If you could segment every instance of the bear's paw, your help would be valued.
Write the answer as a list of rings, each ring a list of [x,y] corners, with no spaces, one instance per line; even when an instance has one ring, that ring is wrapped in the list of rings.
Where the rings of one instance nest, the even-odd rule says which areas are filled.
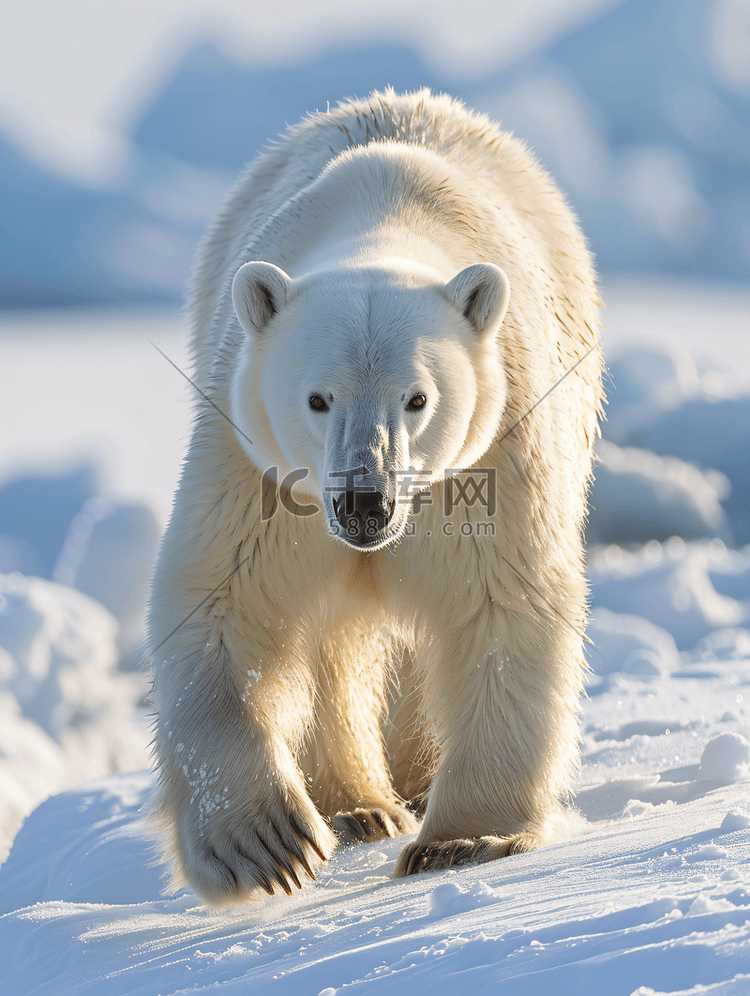
[[[398,878],[420,873],[489,862],[510,855],[521,853],[538,848],[540,842],[532,833],[521,833],[507,837],[483,836],[476,838],[462,838],[446,841],[416,841],[406,846],[401,853],[396,864],[393,877]]]
[[[416,832],[418,825],[413,815],[403,808],[393,806],[387,812],[384,808],[362,809],[339,813],[332,819],[332,828],[341,845],[391,838],[407,833]]]
[[[279,813],[274,816],[266,815],[243,826],[218,827],[211,833],[202,833],[199,845],[182,858],[187,880],[210,906],[220,907],[233,902],[255,898],[262,892],[273,895],[278,889],[291,896],[294,887],[301,889],[304,876],[315,880],[315,868],[329,857],[337,841],[318,817],[319,827],[298,814]]]

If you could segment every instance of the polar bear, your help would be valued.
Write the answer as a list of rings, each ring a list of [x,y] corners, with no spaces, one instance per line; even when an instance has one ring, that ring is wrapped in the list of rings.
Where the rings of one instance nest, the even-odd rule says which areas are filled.
[[[447,96],[388,91],[307,118],[252,164],[231,193],[200,249],[190,297],[197,401],[194,431],[153,581],[149,629],[158,712],[155,750],[161,780],[155,807],[174,886],[189,885],[211,906],[299,886],[339,843],[417,833],[399,855],[395,876],[483,861],[539,847],[553,838],[576,769],[585,618],[582,531],[601,396],[598,295],[586,245],[561,195],[519,141]]]

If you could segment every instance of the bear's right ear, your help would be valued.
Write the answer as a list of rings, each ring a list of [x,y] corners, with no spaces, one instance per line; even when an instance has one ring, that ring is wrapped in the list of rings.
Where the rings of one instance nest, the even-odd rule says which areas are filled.
[[[496,330],[504,318],[509,302],[510,289],[508,277],[500,267],[490,263],[481,263],[467,266],[445,285],[444,292],[448,298],[465,318],[472,324],[477,332],[482,332],[485,328]]]
[[[235,275],[232,286],[232,300],[238,318],[243,329],[249,334],[261,333],[273,316],[292,299],[293,280],[283,269],[271,263],[260,261],[253,261],[243,265]]]

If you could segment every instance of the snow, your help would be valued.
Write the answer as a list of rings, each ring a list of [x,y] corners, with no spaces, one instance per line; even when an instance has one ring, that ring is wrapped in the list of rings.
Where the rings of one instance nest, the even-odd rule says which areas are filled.
[[[11,480],[40,467],[50,475],[58,475],[83,464],[95,464],[105,492],[153,503],[158,519],[166,521],[188,435],[190,418],[184,379],[159,355],[147,336],[183,370],[188,370],[188,347],[184,323],[178,311],[72,309],[68,311],[0,313],[0,339],[4,360],[0,372],[0,417],[15,430],[3,438],[0,451],[0,480]]]
[[[592,492],[587,538],[589,543],[630,542],[645,542],[651,539],[666,540],[676,534],[684,538],[716,537],[732,543],[732,530],[720,501],[731,493],[731,485],[724,475],[715,471],[704,472],[692,464],[674,457],[660,457],[650,451],[629,447],[622,448],[609,441],[601,440],[597,447],[598,464],[594,488]],[[633,515],[633,508],[638,508],[638,516]]]
[[[103,606],[77,591],[42,579],[0,574],[0,855],[4,856],[25,814],[48,795],[105,771],[122,770],[147,763],[145,723],[136,708],[145,691],[144,678],[118,673],[117,621]]]
[[[749,498],[747,425],[750,298],[744,293],[686,285],[618,284],[608,290],[606,345],[613,384],[595,488],[589,566],[592,597],[588,692],[582,710],[582,768],[574,804],[556,842],[543,850],[484,865],[391,880],[401,839],[342,848],[304,891],[213,913],[188,891],[167,896],[146,813],[155,778],[148,769],[147,681],[136,668],[146,579],[158,525],[163,524],[189,429],[185,383],[141,335],[140,328],[186,370],[178,319],[168,313],[8,316],[2,322],[3,347],[12,362],[0,368],[1,418],[21,423],[15,438],[0,441],[0,552],[6,559],[0,594],[0,854],[12,847],[0,872],[0,991],[4,994],[185,996],[200,993],[334,996],[349,993],[507,994],[511,996],[646,996],[750,993],[750,552],[743,524]],[[46,578],[14,574],[11,556],[33,558]],[[714,333],[706,336],[706,315],[720,316]],[[66,513],[45,531],[53,507]]]
[[[161,530],[153,510],[146,505],[96,497],[89,500],[70,525],[66,540],[54,568],[53,580],[69,585],[89,595],[111,611],[120,624],[120,642],[128,648],[143,641],[143,607],[146,601],[148,581]],[[118,571],[110,570],[113,563],[118,565]]]
[[[720,592],[714,583],[727,578],[744,583],[750,576],[750,552],[728,550],[720,540],[686,542],[675,536],[664,544],[651,540],[634,552],[612,545],[590,555],[589,576],[592,583],[595,606],[603,606],[615,612],[640,616],[672,633],[680,649],[688,650],[714,630],[741,626],[750,616],[749,590],[746,586],[739,599]]]
[[[13,910],[0,921],[5,955],[0,973],[4,992],[141,994],[273,992],[279,994],[365,992],[454,993],[469,985],[477,993],[631,994],[643,986],[669,994],[729,981],[739,974],[750,984],[750,870],[747,857],[750,821],[745,785],[736,783],[736,755],[723,758],[720,744],[717,775],[729,783],[718,789],[683,772],[610,781],[589,790],[583,800],[591,811],[606,798],[614,815],[574,821],[570,839],[541,851],[491,864],[393,882],[390,878],[401,841],[385,841],[336,853],[317,883],[291,899],[275,897],[229,913],[209,914],[190,893],[164,900],[138,810],[151,788],[147,774],[111,777],[49,800],[26,822],[2,875],[3,906]],[[654,731],[606,743],[612,769],[633,749],[632,740],[666,741],[666,733]],[[53,854],[47,845],[52,826],[57,839]],[[685,756],[697,755],[695,737]]]

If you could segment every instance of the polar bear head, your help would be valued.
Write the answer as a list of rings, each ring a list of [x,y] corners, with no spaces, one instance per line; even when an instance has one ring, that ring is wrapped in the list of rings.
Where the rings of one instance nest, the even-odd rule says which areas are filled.
[[[400,537],[406,526],[412,494],[475,463],[488,449],[496,433],[506,399],[506,382],[498,333],[509,302],[509,284],[501,268],[487,262],[468,266],[447,281],[421,264],[395,260],[373,266],[336,266],[293,278],[270,262],[248,262],[237,271],[232,288],[233,305],[245,334],[231,389],[232,416],[241,444],[258,469],[278,468],[279,479],[290,473],[299,482],[295,490],[313,498],[325,510],[331,533],[358,550],[375,550]]]

